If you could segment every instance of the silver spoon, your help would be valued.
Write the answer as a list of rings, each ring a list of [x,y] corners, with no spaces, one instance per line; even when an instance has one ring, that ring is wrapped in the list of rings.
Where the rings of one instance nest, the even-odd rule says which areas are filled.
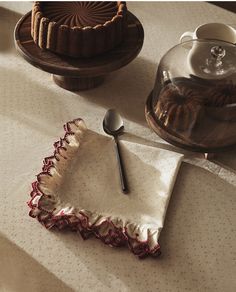
[[[124,168],[121,157],[119,144],[118,140],[118,136],[123,132],[124,128],[123,120],[117,111],[113,109],[109,109],[106,113],[103,122],[103,128],[106,133],[114,137],[115,144],[115,148],[117,159],[119,170],[121,185],[121,186],[123,193],[127,193],[128,191],[127,183],[125,175]]]

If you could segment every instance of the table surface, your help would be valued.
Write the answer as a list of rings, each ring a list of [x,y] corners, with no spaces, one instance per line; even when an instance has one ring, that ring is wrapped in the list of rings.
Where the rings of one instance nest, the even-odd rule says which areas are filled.
[[[129,2],[128,7],[142,22],[145,33],[144,46],[139,56],[132,63],[109,76],[104,84],[96,89],[77,93],[68,92],[53,83],[49,74],[30,65],[19,56],[14,48],[13,35],[14,27],[21,15],[30,9],[31,3],[20,3],[0,2],[0,9],[0,39],[5,41],[0,41],[0,128],[1,132],[0,155],[1,166],[0,211],[1,215],[0,226],[0,291],[182,291],[235,291],[236,283],[236,227],[236,158],[235,151],[220,154],[211,162],[202,159],[201,155],[182,151],[168,144],[154,134],[147,126],[144,115],[144,107],[146,99],[153,86],[158,62],[165,52],[177,43],[180,35],[185,31],[192,30],[203,22],[223,22],[236,25],[235,14],[208,3],[200,2]],[[62,124],[77,117],[83,117],[89,128],[102,133],[101,121],[107,108],[116,108],[123,115],[127,132],[123,138],[184,153],[186,158],[180,169],[172,195],[160,241],[162,255],[157,259],[148,258],[140,261],[126,249],[110,248],[93,238],[84,242],[78,235],[70,233],[49,232],[29,216],[26,203],[30,189],[30,184],[40,170],[42,159],[52,152],[51,144],[62,134]]]

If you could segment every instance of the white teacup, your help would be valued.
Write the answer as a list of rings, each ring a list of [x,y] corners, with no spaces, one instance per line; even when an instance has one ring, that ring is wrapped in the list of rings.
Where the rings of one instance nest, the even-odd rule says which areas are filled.
[[[236,44],[236,29],[228,25],[221,23],[207,23],[197,27],[194,32],[190,32],[188,31],[182,34],[180,38],[180,42],[191,39],[212,39],[225,41],[231,43]]]

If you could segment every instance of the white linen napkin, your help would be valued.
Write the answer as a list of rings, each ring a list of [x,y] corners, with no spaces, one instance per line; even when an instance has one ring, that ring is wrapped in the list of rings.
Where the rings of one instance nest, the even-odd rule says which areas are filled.
[[[54,155],[45,159],[42,173],[37,176],[37,181],[33,183],[32,199],[29,203],[31,209],[30,215],[38,218],[40,222],[48,228],[55,226],[61,229],[68,227],[74,230],[78,230],[84,238],[93,233],[105,243],[114,246],[128,245],[132,252],[141,257],[149,254],[155,256],[160,254],[160,246],[158,240],[164,221],[169,201],[183,155],[173,152],[127,141],[120,141],[123,159],[130,192],[124,195],[121,190],[114,146],[114,142],[110,137],[98,134],[87,129],[83,121],[78,119],[65,124],[65,137],[54,144],[55,148]]]

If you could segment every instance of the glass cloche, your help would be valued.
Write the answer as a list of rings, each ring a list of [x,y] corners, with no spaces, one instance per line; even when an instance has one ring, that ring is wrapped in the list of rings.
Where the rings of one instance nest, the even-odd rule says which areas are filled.
[[[149,96],[146,105],[146,118],[150,127],[161,137],[174,145],[190,150],[208,153],[226,150],[230,147],[236,145],[236,46],[226,42],[214,40],[192,40],[177,45],[168,51],[160,61],[153,90]]]

